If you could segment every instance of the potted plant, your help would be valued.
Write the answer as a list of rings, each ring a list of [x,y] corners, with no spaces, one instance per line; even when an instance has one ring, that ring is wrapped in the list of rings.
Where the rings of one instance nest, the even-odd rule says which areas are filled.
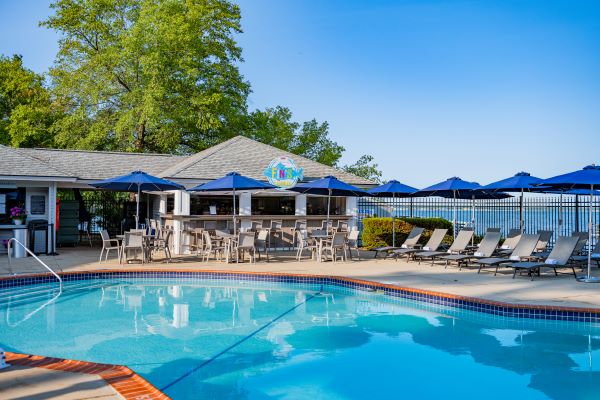
[[[10,215],[15,225],[22,225],[24,222],[27,216],[25,208],[17,206],[16,206],[10,209]]]

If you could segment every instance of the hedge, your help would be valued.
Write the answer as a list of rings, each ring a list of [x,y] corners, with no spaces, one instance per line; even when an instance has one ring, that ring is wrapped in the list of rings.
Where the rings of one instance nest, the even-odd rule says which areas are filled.
[[[415,218],[401,217],[396,219],[395,223],[396,237],[396,245],[399,246],[406,238],[414,226],[426,228],[419,242],[424,244],[429,238],[433,230],[437,228],[443,228],[448,229],[447,236],[443,242],[451,242],[452,238],[452,222],[441,218]],[[363,218],[362,246],[366,248],[374,248],[384,246],[391,246],[393,234],[392,229],[392,218],[373,218]]]

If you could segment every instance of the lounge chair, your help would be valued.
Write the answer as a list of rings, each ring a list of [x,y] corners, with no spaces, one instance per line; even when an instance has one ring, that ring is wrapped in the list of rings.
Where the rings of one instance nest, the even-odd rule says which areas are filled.
[[[478,273],[480,273],[483,268],[495,268],[494,276],[496,275],[499,267],[503,264],[514,262],[523,261],[531,256],[539,239],[539,234],[522,234],[519,241],[508,257],[493,257],[480,259],[474,262],[479,265]]]
[[[405,248],[397,249],[392,252],[392,256],[396,258],[397,260],[405,255],[408,261],[412,255],[413,256],[417,253],[427,251],[437,251],[439,248],[448,230],[449,229],[442,229],[440,228],[433,231],[427,243],[421,248],[414,247],[412,248]]]
[[[506,237],[506,238],[500,247],[499,253],[506,254],[510,254],[515,247],[519,241],[521,237],[521,233],[520,229],[511,229]]]
[[[547,259],[543,262],[517,262],[504,265],[514,269],[513,275],[513,279],[515,278],[517,271],[521,271],[526,270],[533,281],[536,270],[539,276],[542,267],[553,268],[556,276],[558,275],[557,268],[571,268],[574,275],[575,273],[574,264],[570,262],[571,257],[579,240],[578,237],[570,236],[561,236],[558,239],[553,249],[550,253]]]
[[[600,266],[600,241],[598,241],[592,251],[591,257],[591,261],[595,261],[597,264],[599,268]],[[573,255],[570,260],[577,264],[585,264],[587,265],[588,256],[586,255]],[[580,252],[581,251],[577,252],[577,245],[575,251],[574,249],[574,254],[576,254]],[[578,245],[580,244],[578,240]]]
[[[453,254],[441,256],[438,258],[446,261],[446,268],[450,262],[456,262],[460,270],[463,264],[467,266],[469,261],[479,259],[491,257],[496,250],[501,237],[500,231],[488,231],[480,243],[476,251],[472,254]]]
[[[375,259],[381,251],[385,253],[385,258],[387,258],[392,250],[403,248],[411,248],[416,247],[421,236],[424,230],[424,228],[417,227],[413,227],[413,228],[402,245],[399,247],[388,246],[380,247],[373,249],[375,252]]]
[[[419,264],[425,258],[431,259],[431,265],[433,265],[435,259],[439,257],[444,256],[451,254],[460,254],[465,252],[474,233],[473,229],[462,229],[458,234],[450,247],[447,251],[426,251],[416,254],[414,258],[419,260]]]
[[[589,236],[588,232],[574,232],[573,231],[572,236],[578,237],[579,240],[575,249],[574,254],[577,255],[581,255],[588,241],[589,237]]]
[[[538,230],[537,232],[540,236],[540,237],[534,251],[536,253],[540,253],[546,251],[546,250],[554,232],[551,230]]]

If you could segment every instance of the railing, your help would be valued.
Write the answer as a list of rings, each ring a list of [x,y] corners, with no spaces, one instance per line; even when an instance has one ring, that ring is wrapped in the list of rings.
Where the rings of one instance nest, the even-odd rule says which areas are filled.
[[[12,250],[11,252],[12,243],[16,243],[22,247],[25,251],[37,261],[46,269],[58,280],[60,285],[59,288],[59,292],[62,292],[62,288],[63,282],[61,277],[53,270],[40,259],[30,250],[18,240],[12,237],[8,242],[7,247],[8,251],[8,255],[9,265],[10,267],[12,260]]]
[[[487,227],[496,227],[501,228],[502,234],[506,235],[511,228],[519,228],[520,198],[515,197],[499,200],[475,200],[474,205],[472,200],[457,200],[433,197],[429,198],[361,198],[358,203],[359,225],[362,230],[362,219],[373,216],[390,217],[394,212],[396,216],[417,217],[439,217],[452,220],[453,210],[456,204],[456,212],[457,226],[472,225],[474,216],[474,230],[479,235],[484,234]],[[587,231],[588,209],[591,200],[590,196],[580,195],[565,195],[561,198],[557,195],[543,195],[525,196],[523,203],[525,228],[526,232],[535,232],[539,229],[555,230],[554,240],[560,235],[570,235],[572,231]],[[597,228],[600,224],[600,196],[596,196],[592,203],[593,211],[593,223]],[[593,234],[595,238],[598,232],[594,230]]]

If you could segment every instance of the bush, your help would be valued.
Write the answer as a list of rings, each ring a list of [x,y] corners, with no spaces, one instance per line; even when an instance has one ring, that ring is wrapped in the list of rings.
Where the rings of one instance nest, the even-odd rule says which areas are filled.
[[[441,218],[414,218],[402,217],[395,220],[396,240],[396,246],[402,244],[414,226],[425,228],[425,231],[421,237],[419,242],[424,244],[429,238],[433,230],[437,228],[443,228],[448,229],[447,236],[443,242],[451,242],[452,238],[452,222]],[[392,239],[393,235],[392,226],[392,218],[363,218],[362,246],[366,248],[373,248],[392,245]]]

